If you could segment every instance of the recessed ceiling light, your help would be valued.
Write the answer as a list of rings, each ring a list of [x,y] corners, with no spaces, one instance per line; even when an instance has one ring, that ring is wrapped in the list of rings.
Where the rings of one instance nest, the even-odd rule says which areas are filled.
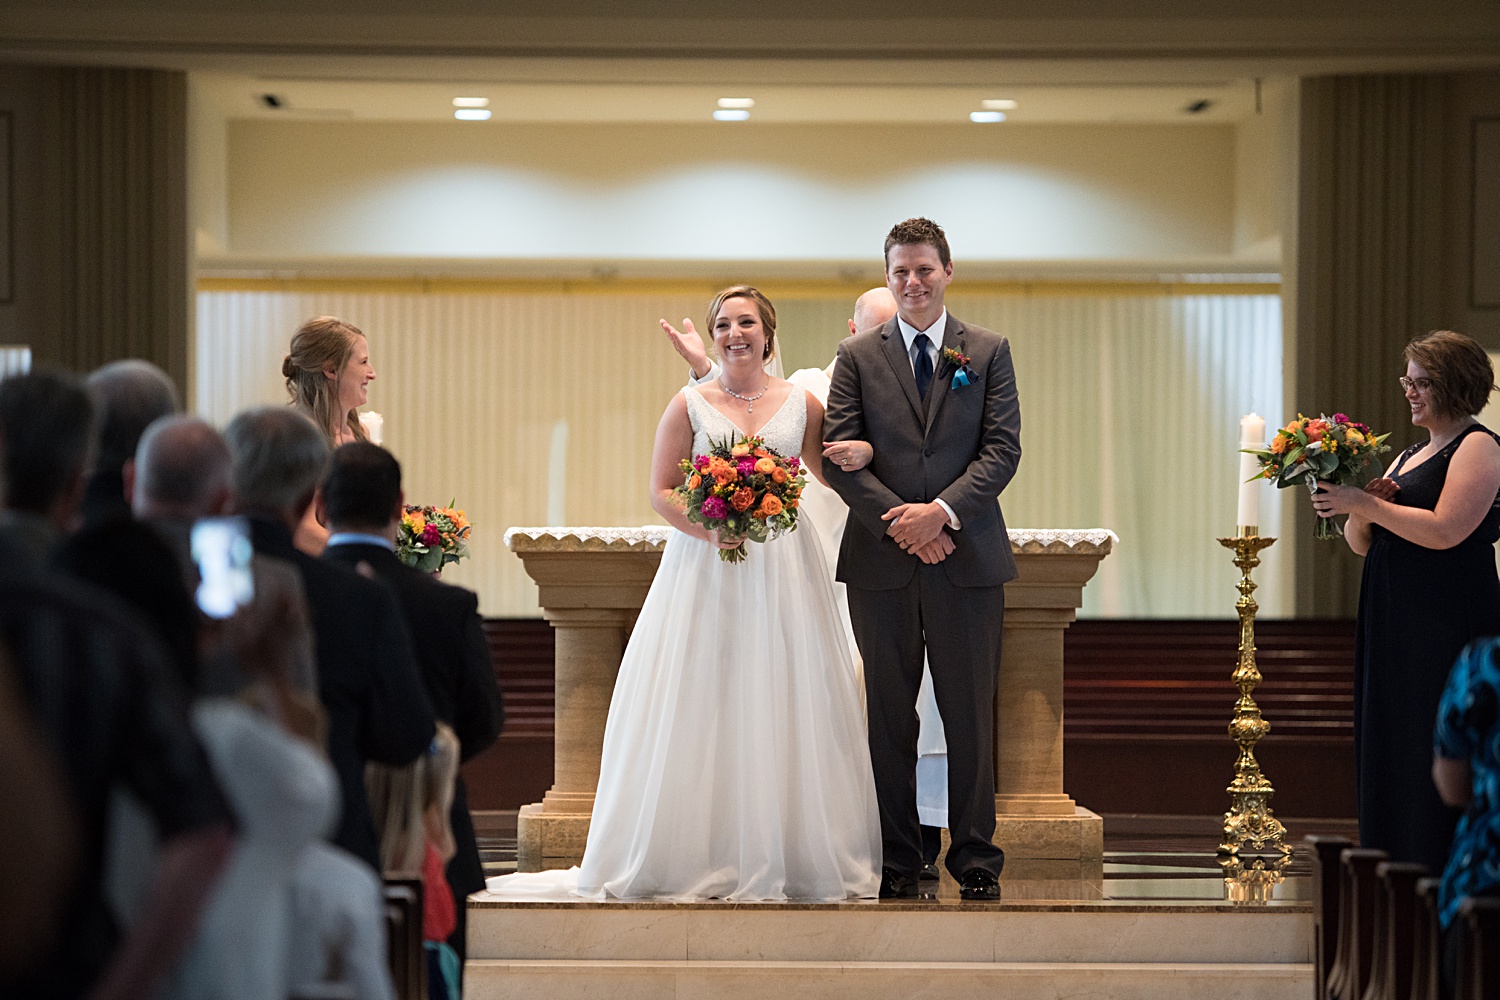
[[[747,110],[739,109],[722,109],[713,111],[712,116],[716,121],[744,121],[749,119],[751,113]]]
[[[1013,110],[1018,107],[1018,102],[1013,99],[987,99],[981,101],[981,106],[987,110],[1000,110],[1002,111]]]
[[[489,120],[492,116],[492,112],[485,109],[459,109],[454,111],[454,115],[455,119],[467,121],[482,121]]]
[[[456,108],[485,108],[489,106],[490,102],[489,98],[483,97],[457,97],[452,100],[452,105]]]
[[[1006,116],[1003,112],[997,111],[976,111],[969,114],[971,122],[978,123],[994,123],[1006,121]]]
[[[752,109],[755,105],[755,100],[752,98],[731,98],[727,97],[718,99],[718,107],[724,109]]]

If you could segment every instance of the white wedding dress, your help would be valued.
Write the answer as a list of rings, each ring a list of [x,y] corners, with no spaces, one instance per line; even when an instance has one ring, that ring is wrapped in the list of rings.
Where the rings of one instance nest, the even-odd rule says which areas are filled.
[[[608,717],[598,787],[583,864],[569,871],[502,876],[489,880],[490,893],[507,899],[571,893],[590,899],[628,899],[831,900],[877,895],[881,845],[862,698],[815,526],[803,518],[796,530],[763,544],[749,542],[743,563],[725,563],[710,543],[673,531],[621,662]],[[760,433],[769,447],[787,456],[799,454],[807,420],[805,394],[795,390]],[[694,434],[693,454],[707,453],[710,441],[739,435],[739,429],[691,387],[684,389]]]

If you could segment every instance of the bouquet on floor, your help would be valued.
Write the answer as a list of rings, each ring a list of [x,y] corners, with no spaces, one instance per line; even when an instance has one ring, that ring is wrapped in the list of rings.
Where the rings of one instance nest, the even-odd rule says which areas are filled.
[[[1301,415],[1276,432],[1266,449],[1243,449],[1261,462],[1261,470],[1255,478],[1271,480],[1279,489],[1304,483],[1311,493],[1316,493],[1322,481],[1342,485],[1359,485],[1366,477],[1366,471],[1379,454],[1391,450],[1385,442],[1390,433],[1377,435],[1365,424],[1350,420],[1345,414],[1337,413],[1331,417],[1323,416],[1312,418]],[[1315,538],[1328,539],[1342,536],[1343,531],[1333,518],[1317,517],[1314,531]]]
[[[797,457],[784,457],[766,446],[760,437],[741,438],[737,441],[710,442],[709,452],[679,463],[686,481],[674,490],[675,499],[684,506],[688,519],[720,534],[721,539],[765,542],[797,526],[799,499],[807,480]],[[718,551],[723,561],[738,563],[747,558],[744,545]]]
[[[450,563],[456,563],[468,556],[468,543],[471,527],[463,511],[454,508],[454,501],[447,507],[406,505],[398,530],[395,553],[401,562],[424,572],[435,573]]]

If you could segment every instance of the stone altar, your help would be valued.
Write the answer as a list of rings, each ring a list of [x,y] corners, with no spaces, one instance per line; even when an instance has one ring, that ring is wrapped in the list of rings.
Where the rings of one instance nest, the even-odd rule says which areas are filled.
[[[518,818],[518,871],[572,866],[582,858],[597,784],[604,729],[615,678],[628,636],[660,561],[661,549],[671,529],[662,525],[636,528],[552,527],[508,529],[505,540],[537,585],[543,614],[556,630],[555,778],[542,802],[521,807]],[[1083,588],[1118,539],[1108,530],[1009,529],[1020,576],[1007,585],[1002,663],[996,701],[997,841],[1012,859],[1098,865],[1102,857],[1102,819],[1074,802],[1063,788],[1063,632],[1075,618]]]

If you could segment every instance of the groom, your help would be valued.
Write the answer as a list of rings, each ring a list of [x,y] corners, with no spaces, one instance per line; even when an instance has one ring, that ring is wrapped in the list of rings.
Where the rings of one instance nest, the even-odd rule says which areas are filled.
[[[944,294],[953,277],[949,248],[941,227],[922,217],[898,223],[885,239],[886,279],[899,313],[884,325],[843,341],[832,376],[825,423],[825,440],[864,439],[874,446],[874,459],[867,468],[847,473],[825,458],[824,477],[850,507],[836,577],[847,585],[852,624],[864,662],[870,746],[883,840],[882,898],[916,896],[922,855],[915,791],[918,721],[915,709],[925,650],[948,743],[948,823],[952,841],[945,861],[966,899],[998,899],[1004,852],[992,843],[995,827],[993,709],[1000,660],[1005,583],[1017,574],[998,500],[1020,462],[1020,414],[1008,340],[946,314]]]

